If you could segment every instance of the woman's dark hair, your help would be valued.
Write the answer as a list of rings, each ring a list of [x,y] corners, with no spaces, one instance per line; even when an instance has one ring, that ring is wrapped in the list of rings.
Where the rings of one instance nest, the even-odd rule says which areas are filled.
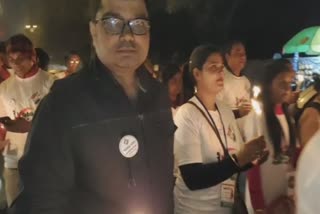
[[[226,57],[226,54],[230,55],[232,50],[235,45],[241,45],[245,46],[244,42],[243,42],[240,40],[232,40],[228,41],[223,47],[222,50],[222,54],[225,67],[230,71],[231,71],[230,65],[229,67]]]
[[[47,52],[45,51],[41,48],[35,48],[36,53],[38,61],[38,65],[42,70],[47,71],[48,69],[49,64],[50,62],[50,58]]]
[[[319,95],[320,91],[320,79],[315,79],[314,88],[317,92]]]
[[[240,40],[231,40],[227,42],[224,46],[222,51],[224,56],[226,54],[231,54],[231,52],[234,46],[237,45],[241,45],[245,46],[244,42],[243,42]]]
[[[80,60],[81,60],[80,54],[77,52],[73,50],[69,52],[65,55],[64,59],[66,64],[67,64],[69,60],[70,60],[72,56],[76,55],[79,56]]]
[[[197,84],[196,83],[195,79],[193,75],[193,70],[196,68],[200,70],[202,70],[203,66],[210,55],[217,53],[221,54],[221,50],[217,47],[213,45],[209,44],[210,45],[202,45],[195,48],[191,54],[189,61],[189,73],[193,82],[193,84]]]
[[[183,77],[182,75],[183,81],[183,95],[182,104],[183,104],[189,101],[193,96],[195,91],[194,90],[194,86],[195,86],[192,79],[191,78],[192,75],[191,74],[189,71],[189,63],[185,63],[183,67]]]
[[[33,44],[29,38],[22,34],[18,34],[9,38],[7,42],[6,41],[6,46],[7,52],[12,52],[10,53],[19,52],[26,54],[34,54],[35,52],[33,45]]]
[[[271,90],[271,86],[274,79],[280,74],[286,72],[291,72],[292,70],[290,61],[283,59],[279,59],[272,62],[267,66],[265,74],[262,85],[262,90],[261,95],[268,132],[272,141],[275,153],[275,157],[281,153],[281,143],[283,134],[280,122],[278,120],[274,112],[276,104],[273,102]],[[288,123],[290,136],[290,148],[294,150],[296,143],[296,137],[293,123],[289,114],[288,109],[288,104],[284,103],[282,105],[286,119]]]
[[[5,42],[1,41],[0,44],[0,54],[4,54],[5,56],[6,52],[6,46]]]
[[[178,73],[180,72],[180,69],[178,65],[176,64],[170,63],[166,65],[165,65],[162,70],[162,80],[165,85],[167,85],[170,80],[171,79]]]

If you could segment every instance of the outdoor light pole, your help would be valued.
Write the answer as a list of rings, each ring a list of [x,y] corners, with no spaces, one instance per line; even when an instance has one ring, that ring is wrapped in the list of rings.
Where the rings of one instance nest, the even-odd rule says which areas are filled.
[[[31,32],[31,33],[35,32],[35,31],[38,27],[38,25],[25,25],[25,29]]]
[[[40,31],[43,29],[40,29],[39,25],[35,24],[26,24],[24,27],[25,32],[26,36],[27,36],[33,41],[34,45],[39,46],[41,42],[41,36],[42,32]]]

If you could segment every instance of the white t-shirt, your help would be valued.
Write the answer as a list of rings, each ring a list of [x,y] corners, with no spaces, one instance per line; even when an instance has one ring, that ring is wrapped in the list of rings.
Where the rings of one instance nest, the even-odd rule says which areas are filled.
[[[54,81],[53,77],[45,71],[39,70],[35,75],[28,78],[22,79],[15,75],[13,75],[5,81],[0,84],[0,98],[1,106],[3,107],[0,111],[0,117],[9,116],[12,120],[18,117],[22,117],[30,122],[32,120],[34,113],[38,105],[41,100],[49,91]],[[6,138],[10,140],[10,145],[7,146],[4,151],[5,167],[8,168],[17,168],[17,164],[24,151],[25,141],[26,141],[27,133],[17,133],[7,132]]]
[[[258,115],[252,110],[242,121],[242,125],[240,128],[246,142],[251,140],[259,136],[264,135],[266,143],[266,147],[270,153],[268,160],[260,166],[260,170],[262,181],[261,180],[262,185],[263,195],[266,205],[268,205],[274,200],[278,198],[279,196],[288,194],[288,184],[287,175],[290,165],[285,163],[279,164],[274,164],[274,150],[272,142],[266,126],[266,121],[264,115]],[[254,213],[251,203],[251,198],[249,190],[249,186],[247,184],[246,189],[246,203],[249,213],[249,214]],[[277,117],[285,133],[289,133],[288,126],[287,122],[284,115],[277,116]],[[284,141],[283,144],[288,144],[290,139],[289,138],[289,134],[285,134],[288,136]],[[259,134],[256,134],[258,130]]]
[[[241,104],[246,102],[250,102],[251,92],[250,93],[251,88],[251,84],[247,77],[243,76],[236,76],[226,69],[225,68],[224,75],[224,89],[218,94],[217,99],[218,100],[225,103],[230,106],[233,110],[238,109]]]
[[[319,160],[320,148],[320,129],[310,140],[304,149],[300,157],[298,164],[296,188],[297,192],[297,214],[318,214],[320,209],[320,205],[319,201],[320,195],[320,165],[318,164]]]
[[[174,151],[175,159],[178,165],[179,166],[196,163],[211,163],[218,162],[218,153],[223,154],[223,149],[216,135],[207,121],[195,106],[187,103],[180,107],[174,119],[176,126],[178,127],[175,133],[174,146]],[[200,190],[192,191],[187,187],[179,173],[176,181],[176,185],[174,190],[175,206],[175,214],[192,214],[231,213],[231,208],[224,208],[220,206],[221,199],[220,198],[221,184],[208,188]],[[220,103],[217,103],[225,127],[228,143],[227,147],[231,154],[239,151],[242,141],[234,116],[230,108]],[[220,121],[218,112],[211,111],[211,113],[222,137],[224,139],[222,125]],[[197,99],[194,97],[190,100],[192,101],[205,111]]]

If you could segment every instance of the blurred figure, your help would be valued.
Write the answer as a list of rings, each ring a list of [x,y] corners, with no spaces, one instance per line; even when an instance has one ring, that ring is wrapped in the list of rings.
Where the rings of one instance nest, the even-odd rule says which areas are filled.
[[[216,95],[223,89],[223,74],[224,66],[221,52],[215,46],[207,45],[196,47],[190,56],[189,73],[197,88],[197,93],[185,104],[180,107],[174,119],[175,123],[178,128],[175,133],[174,144],[174,154],[179,170],[174,191],[175,203],[175,214],[206,214],[211,213],[230,214],[239,200],[236,190],[236,181],[237,173],[244,171],[252,166],[251,162],[256,160],[264,156],[265,142],[262,137],[255,139],[245,144],[243,144],[235,118],[230,108],[226,105],[220,102],[216,102]]]
[[[246,190],[246,194],[247,202],[250,213],[284,214],[289,213],[292,208],[292,198],[293,187],[292,183],[295,167],[293,162],[297,146],[296,142],[295,127],[289,114],[287,103],[291,96],[291,85],[295,77],[295,73],[289,61],[284,59],[280,59],[273,62],[267,66],[267,72],[265,73],[261,96],[262,102],[262,107],[255,106],[255,111],[250,112],[248,116],[243,120],[242,133],[246,140],[254,139],[257,136],[264,135],[267,142],[267,148],[271,153],[265,163],[252,169],[248,173],[248,180],[249,184]]]
[[[7,80],[0,84],[0,101],[4,107],[0,111],[1,122],[7,131],[6,138],[0,141],[0,149],[4,149],[4,164],[5,168],[4,172],[6,195],[8,206],[10,206],[17,196],[20,191],[19,187],[20,181],[18,170],[18,162],[23,153],[27,134],[31,127],[31,121],[38,105],[43,97],[47,94],[54,80],[50,75],[39,68],[36,62],[36,53],[32,43],[26,36],[21,34],[10,37],[6,44],[6,52],[9,66],[13,69],[14,74],[10,76]]]
[[[225,103],[231,107],[234,113],[236,118],[240,118],[248,114],[252,109],[250,101],[251,93],[251,84],[247,77],[243,76],[242,72],[245,66],[247,61],[246,50],[244,44],[240,41],[230,41],[224,48],[224,56],[225,68],[226,68],[224,72],[225,76],[225,81],[224,88],[217,97],[217,99]]]
[[[296,194],[297,198],[297,210],[296,214],[318,214],[320,210],[320,205],[319,201],[320,195],[320,165],[318,164],[319,160],[320,146],[320,131],[318,130],[313,137],[309,140],[300,157],[298,165],[297,176]]]
[[[168,90],[169,96],[171,103],[173,113],[174,115],[177,109],[180,105],[179,100],[179,95],[181,94],[182,90],[182,73],[178,65],[173,64],[169,64],[163,67],[162,78],[163,83],[167,86]]]
[[[180,99],[183,104],[185,103],[194,96],[195,90],[195,86],[191,78],[191,76],[189,70],[189,64],[187,61],[182,67],[183,71],[182,72],[182,84],[183,82],[182,93]]]
[[[65,72],[65,77],[66,77],[76,72],[81,68],[81,64],[82,62],[80,56],[75,51],[71,51],[66,57],[65,55],[65,61],[67,69]]]
[[[9,74],[8,67],[6,57],[5,42],[0,42],[0,83],[4,81],[5,80],[10,77],[10,72]]]
[[[302,92],[300,100],[301,99],[306,99],[310,97],[306,104],[303,107],[301,115],[299,119],[298,127],[299,133],[299,139],[302,146],[304,147],[306,144],[311,138],[320,128],[320,80],[317,80],[314,85],[309,88],[304,92]]]
[[[48,71],[48,67],[50,63],[50,58],[47,52],[45,51],[41,48],[35,48],[36,53],[37,57],[37,61],[39,68],[45,71]]]

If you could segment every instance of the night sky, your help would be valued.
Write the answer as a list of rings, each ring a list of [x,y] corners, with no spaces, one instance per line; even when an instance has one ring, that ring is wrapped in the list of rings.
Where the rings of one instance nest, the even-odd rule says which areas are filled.
[[[183,7],[184,0],[175,0],[182,2],[179,7],[169,13],[165,10],[166,2],[159,0],[152,0],[151,4],[152,42],[151,56],[154,61],[164,61],[169,60],[168,56],[177,55],[184,59],[189,55],[193,47],[199,44],[208,42],[220,45],[229,39],[242,39],[247,45],[249,58],[270,58],[276,52],[280,52],[284,43],[290,39],[294,34],[306,27],[320,24],[320,0],[200,0],[193,0],[194,4],[187,8]],[[68,50],[77,50],[86,58],[90,48],[90,39],[88,31],[88,0],[58,0],[54,1],[38,0],[0,0],[4,9],[4,13],[0,18],[0,36],[2,41],[14,33],[22,32],[26,34],[39,46],[45,48],[55,62],[61,62]],[[34,33],[26,32],[23,26],[28,23],[34,23],[40,26],[39,30]],[[233,7],[235,13],[230,13]]]

